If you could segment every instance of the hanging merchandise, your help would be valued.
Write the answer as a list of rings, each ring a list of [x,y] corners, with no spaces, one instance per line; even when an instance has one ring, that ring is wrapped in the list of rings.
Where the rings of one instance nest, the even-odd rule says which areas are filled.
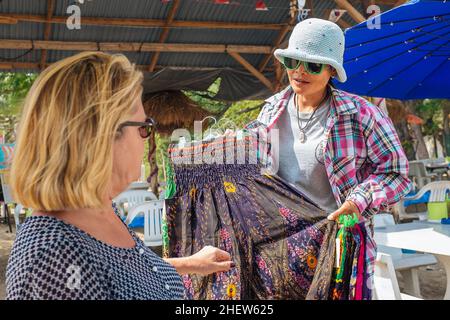
[[[336,239],[338,224],[327,219],[327,214],[297,189],[276,175],[265,173],[263,155],[270,149],[262,139],[251,131],[245,131],[241,136],[227,136],[206,141],[191,142],[182,146],[174,144],[169,147],[170,160],[176,185],[176,192],[173,198],[166,201],[166,210],[168,245],[167,257],[184,257],[194,254],[208,244],[229,252],[236,266],[228,271],[208,276],[184,275],[185,297],[191,299],[329,299],[336,284],[334,280]],[[356,284],[349,284],[351,277],[341,276],[341,285],[356,292],[344,296],[348,299],[357,299]],[[347,252],[354,252],[363,241],[355,242],[352,249],[341,253],[347,262],[354,257],[347,257]],[[341,237],[348,236],[341,231]]]
[[[363,223],[359,224],[357,214],[351,215],[341,215],[339,218],[339,224],[342,226],[337,233],[336,240],[336,251],[335,260],[336,262],[329,294],[332,300],[357,300],[370,299],[371,294],[368,285],[368,275],[366,261],[366,253],[365,249],[366,243],[366,235],[363,231],[365,228]]]
[[[333,9],[330,13],[328,20],[329,20],[335,23],[347,12],[347,10],[337,9]]]
[[[309,14],[309,12],[312,10],[308,9],[304,9],[300,10],[297,18],[298,22],[300,22],[308,18]]]
[[[266,5],[263,0],[258,0],[256,3],[255,7],[257,11],[268,11],[268,7]]]

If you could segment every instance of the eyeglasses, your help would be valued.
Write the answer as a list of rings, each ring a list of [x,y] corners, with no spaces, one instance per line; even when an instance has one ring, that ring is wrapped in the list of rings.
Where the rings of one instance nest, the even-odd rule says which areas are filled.
[[[303,65],[305,70],[310,74],[317,75],[321,74],[326,64],[307,62],[303,61],[286,57],[283,57],[283,59],[282,64],[289,70],[295,70],[299,68],[302,63]]]
[[[118,130],[120,130],[125,127],[128,126],[138,126],[139,132],[141,138],[146,139],[151,136],[152,131],[152,127],[154,127],[156,123],[155,123],[154,119],[150,118],[146,118],[145,122],[141,122],[127,121],[120,124]]]

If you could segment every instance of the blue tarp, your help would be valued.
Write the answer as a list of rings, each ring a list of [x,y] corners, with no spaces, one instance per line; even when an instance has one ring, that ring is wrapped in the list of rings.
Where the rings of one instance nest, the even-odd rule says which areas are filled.
[[[349,79],[343,84],[336,82],[338,88],[354,93],[367,96],[401,99],[450,98],[450,0],[416,0],[380,14],[380,29],[368,29],[369,23],[364,22],[346,30],[346,49],[344,59],[344,65]]]

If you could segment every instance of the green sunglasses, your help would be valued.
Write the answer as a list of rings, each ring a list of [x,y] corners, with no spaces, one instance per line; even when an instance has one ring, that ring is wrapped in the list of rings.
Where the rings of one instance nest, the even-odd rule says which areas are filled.
[[[283,57],[282,62],[286,69],[291,70],[295,70],[299,68],[302,63],[303,65],[305,70],[310,74],[317,75],[321,74],[324,69],[325,65],[326,64],[307,62],[303,61],[286,57]]]

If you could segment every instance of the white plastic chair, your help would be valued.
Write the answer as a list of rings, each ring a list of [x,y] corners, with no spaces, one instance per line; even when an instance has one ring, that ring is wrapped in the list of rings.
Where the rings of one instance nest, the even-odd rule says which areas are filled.
[[[138,216],[143,215],[144,217],[144,242],[146,246],[156,247],[157,246],[162,246],[162,222],[164,207],[164,200],[153,200],[155,201],[150,201],[134,206],[129,212],[126,219],[126,223],[129,224]]]
[[[399,213],[400,219],[405,218],[413,217],[417,217],[422,220],[426,217],[426,213],[412,214],[406,213],[404,205],[404,200],[415,200],[421,198],[426,192],[430,191],[430,194],[428,202],[445,202],[447,193],[450,189],[450,181],[435,181],[428,184],[421,188],[417,194],[413,196],[405,197],[401,199],[397,206]]]
[[[417,297],[421,297],[418,273],[418,268],[424,266],[432,265],[437,263],[436,259],[432,254],[414,253],[403,253],[402,249],[380,245],[377,246],[377,251],[389,255],[395,271],[398,271],[402,276],[405,282],[405,287],[404,289],[406,293],[411,294]],[[377,229],[396,224],[391,214],[381,213],[374,216],[374,232],[377,232]]]
[[[143,203],[147,201],[158,200],[156,196],[152,192],[145,190],[130,189],[123,192],[113,199],[117,206],[121,211],[122,217],[126,215],[122,210],[123,204],[127,203],[128,207],[128,212],[130,212],[133,207],[139,204]]]
[[[375,264],[374,281],[373,300],[421,300],[420,298],[412,296],[407,294],[401,293],[398,283],[393,262],[391,256],[388,254],[379,252],[376,259]]]
[[[425,166],[426,162],[423,160],[418,160],[416,161],[410,161],[409,164],[409,177],[413,178],[413,179],[416,183],[419,190],[426,184],[432,182],[432,177],[434,177],[437,175],[428,173]]]

